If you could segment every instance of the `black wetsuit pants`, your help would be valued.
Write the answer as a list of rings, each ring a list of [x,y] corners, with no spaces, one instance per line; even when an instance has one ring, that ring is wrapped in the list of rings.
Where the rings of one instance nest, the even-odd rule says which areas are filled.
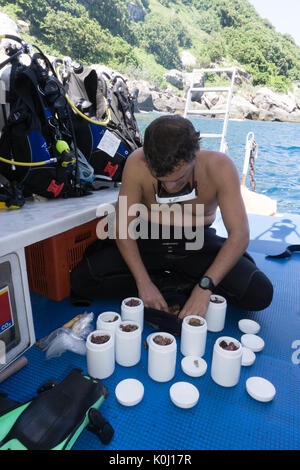
[[[226,239],[217,235],[215,229],[205,226],[204,233],[204,246],[198,250],[185,250],[185,239],[175,240],[171,235],[169,239],[138,239],[137,241],[143,262],[152,280],[163,294],[167,288],[177,286],[190,292],[212,263]],[[71,285],[73,299],[122,298],[138,295],[136,283],[120,253],[114,240],[98,241],[88,248],[82,261],[71,273]],[[273,288],[272,284],[265,274],[259,269],[250,255],[246,251],[238,262],[218,285],[215,292],[225,297],[228,303],[245,310],[263,310],[271,303],[273,295]]]

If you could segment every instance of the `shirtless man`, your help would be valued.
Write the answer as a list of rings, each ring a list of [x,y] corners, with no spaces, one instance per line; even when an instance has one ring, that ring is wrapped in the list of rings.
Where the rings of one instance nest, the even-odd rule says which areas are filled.
[[[249,242],[249,230],[247,217],[240,190],[239,176],[233,161],[223,153],[199,149],[199,135],[189,120],[177,115],[167,115],[154,120],[146,129],[143,147],[133,152],[127,160],[123,173],[122,182],[116,213],[116,242],[104,248],[89,270],[97,270],[97,282],[95,282],[94,297],[114,293],[127,284],[125,296],[136,295],[142,299],[146,307],[168,311],[168,306],[159,286],[153,279],[153,272],[163,271],[170,268],[193,280],[188,298],[179,315],[180,319],[191,314],[205,316],[212,291],[224,295],[228,302],[240,308],[251,310],[260,310],[266,308],[272,300],[273,288],[268,278],[259,270],[251,256],[245,251]],[[204,246],[195,251],[185,249],[185,244],[171,236],[169,241],[147,239],[138,241],[130,236],[120,236],[120,225],[128,227],[135,218],[122,211],[120,200],[126,196],[128,209],[136,204],[142,204],[147,208],[148,221],[163,224],[163,213],[159,209],[159,202],[175,200],[183,210],[188,208],[191,212],[191,225],[196,227],[202,223],[204,235]],[[216,230],[210,227],[215,219],[218,205],[228,234],[227,239],[216,236]],[[171,212],[170,217],[171,228],[178,225],[184,225],[187,219],[181,220]],[[203,217],[199,220],[197,208],[200,204],[204,209]],[[79,294],[83,280],[77,282]],[[93,281],[89,280],[89,288]]]
[[[197,204],[204,204],[204,225],[209,226],[215,219],[218,205],[229,236],[211,264],[202,275],[208,285],[197,282],[179,316],[183,317],[191,314],[205,316],[211,293],[232,269],[244,253],[249,243],[249,230],[247,217],[240,190],[239,176],[233,161],[223,153],[199,149],[199,135],[188,120],[178,116],[164,116],[154,120],[146,130],[144,143],[144,147],[134,151],[127,161],[124,170],[120,196],[127,196],[128,206],[137,203],[146,204],[151,217],[151,207],[157,206],[154,189],[159,185],[169,194],[178,193],[189,184],[196,183],[197,193],[195,200],[180,203],[182,204],[192,204],[193,225],[197,224],[195,208]],[[120,252],[136,282],[139,296],[147,306],[164,310],[168,308],[159,288],[153,283],[143,262],[136,241],[130,238],[124,239],[117,238],[116,242]],[[128,216],[128,224],[133,219]],[[175,222],[171,217],[171,224]],[[160,212],[160,223],[162,223]]]

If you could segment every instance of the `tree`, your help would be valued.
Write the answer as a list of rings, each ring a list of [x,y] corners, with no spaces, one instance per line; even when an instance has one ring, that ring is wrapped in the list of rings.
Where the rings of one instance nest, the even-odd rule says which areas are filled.
[[[138,64],[133,55],[132,49],[122,38],[114,37],[107,30],[103,30],[95,20],[89,18],[87,14],[77,18],[73,16],[70,12],[62,11],[57,12],[53,11],[49,11],[41,24],[41,31],[46,41],[51,42],[55,42],[55,46],[60,50],[63,55],[71,56],[75,60],[79,60],[86,64],[94,63],[113,64],[127,63]]]
[[[146,20],[139,28],[137,33],[140,40],[140,47],[153,54],[158,62],[166,68],[178,67],[180,63],[177,33],[169,22],[162,18],[158,18],[153,13],[146,16]]]
[[[127,2],[124,0],[78,0],[78,2],[82,3],[88,12],[91,18],[95,19],[103,29],[107,29],[114,35],[119,35],[131,43],[134,43],[134,35],[131,27],[127,9]]]

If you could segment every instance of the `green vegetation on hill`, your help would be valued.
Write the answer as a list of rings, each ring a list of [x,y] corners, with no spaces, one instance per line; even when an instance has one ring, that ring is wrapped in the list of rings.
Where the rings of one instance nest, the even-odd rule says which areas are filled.
[[[261,18],[247,0],[134,0],[130,1],[137,6],[141,16],[139,21],[132,21],[129,16],[128,9],[129,0],[0,0],[0,7],[15,18],[27,21],[30,25],[30,37],[49,53],[69,56],[84,63],[101,63],[117,69],[122,72],[134,71],[135,76],[162,82],[165,70],[173,68],[182,69],[181,54],[183,50],[188,50],[197,58],[197,66],[207,66],[212,62],[222,62],[240,65],[252,74],[252,84],[269,86],[281,91],[286,91],[294,80],[300,80],[300,49],[289,35],[277,33],[272,25],[266,20]]]

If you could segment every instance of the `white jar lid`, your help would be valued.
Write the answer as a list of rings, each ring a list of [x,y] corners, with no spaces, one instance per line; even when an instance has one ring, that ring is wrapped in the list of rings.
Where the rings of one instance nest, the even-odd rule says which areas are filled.
[[[197,388],[193,385],[187,382],[177,382],[171,386],[170,391],[170,397],[173,403],[177,406],[181,408],[190,408],[196,405],[198,401],[199,397],[199,392]]]
[[[138,404],[142,400],[144,393],[144,388],[143,384],[139,381],[135,379],[125,379],[119,383],[116,387],[115,392],[116,397],[119,403],[125,406],[133,406]]]
[[[275,396],[276,390],[273,384],[267,380],[261,377],[250,377],[246,382],[246,389],[250,396],[255,399],[262,402],[268,402],[272,400]]]
[[[248,334],[257,334],[260,330],[260,325],[256,322],[254,320],[248,319],[242,319],[238,322],[238,326],[241,332]]]
[[[195,377],[199,377],[205,374],[207,369],[207,364],[205,360],[199,356],[187,356],[182,359],[181,364],[181,365],[183,372],[190,376]]]
[[[250,349],[254,352],[259,352],[263,349],[265,344],[263,339],[260,337],[256,335],[252,334],[243,334],[241,338],[241,342],[243,346]]]
[[[243,346],[242,349],[242,366],[248,366],[252,365],[255,361],[256,357],[255,353],[250,349],[246,347]]]

